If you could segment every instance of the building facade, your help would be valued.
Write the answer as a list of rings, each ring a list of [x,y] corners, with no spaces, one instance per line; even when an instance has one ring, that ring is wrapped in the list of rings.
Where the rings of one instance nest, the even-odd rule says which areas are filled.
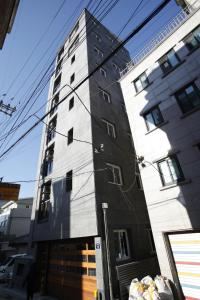
[[[123,49],[74,92],[73,88],[97,66],[116,46],[119,42],[116,37],[88,12],[84,10],[59,52],[57,58],[55,73],[51,81],[47,105],[47,111],[52,110],[46,120],[41,145],[38,172],[40,181],[33,207],[32,218],[33,225],[32,232],[33,241],[37,244],[37,255],[42,284],[49,294],[62,298],[66,296],[70,299],[93,299],[95,290],[102,294],[103,299],[109,299],[109,294],[113,294],[116,299],[120,294],[117,276],[117,266],[153,257],[153,263],[155,255],[151,235],[149,220],[144,197],[140,182],[139,174],[134,157],[134,150],[131,138],[129,124],[119,83],[119,70],[124,68],[130,59],[127,49]],[[57,108],[56,104],[71,92],[71,93]],[[111,287],[109,293],[108,281]],[[104,207],[105,216],[102,207],[104,202]],[[108,239],[106,244],[105,233]]]
[[[200,19],[199,1],[191,1],[189,9],[184,2],[184,7],[161,31],[154,39],[147,44],[145,48],[133,60],[121,74],[121,85],[125,101],[134,142],[138,160],[140,164],[140,171],[159,262],[162,274],[173,280],[176,286],[180,299],[199,299],[200,253],[200,139]]]

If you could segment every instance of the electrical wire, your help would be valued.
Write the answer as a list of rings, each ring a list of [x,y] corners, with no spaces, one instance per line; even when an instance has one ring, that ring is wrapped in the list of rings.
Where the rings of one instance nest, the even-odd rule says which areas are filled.
[[[147,18],[134,29],[132,31],[115,49],[93,70],[78,84],[74,87],[74,90],[76,90],[92,76],[96,73],[97,69],[98,70],[116,53],[130,40],[154,17],[172,0],[164,0]],[[1,158],[7,153],[28,134],[42,121],[48,116],[50,112],[47,112],[42,118],[28,129],[24,134],[20,136],[17,141],[16,141],[6,150],[0,155],[0,159]],[[55,106],[56,107],[66,100],[67,97],[73,93],[72,90],[70,93],[58,102]]]

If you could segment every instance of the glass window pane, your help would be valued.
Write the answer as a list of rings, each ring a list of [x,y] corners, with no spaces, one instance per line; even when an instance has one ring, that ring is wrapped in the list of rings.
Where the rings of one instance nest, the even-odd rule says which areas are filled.
[[[164,185],[169,184],[172,182],[171,174],[169,168],[169,167],[166,161],[161,161],[163,162],[159,162],[160,172],[161,170],[161,176],[163,180],[163,183]]]
[[[120,170],[117,168],[115,168],[113,169],[114,173],[114,179],[115,183],[120,184],[121,184]]]
[[[151,130],[156,127],[154,121],[153,117],[151,113],[150,113],[146,115],[145,116],[146,123],[149,131],[150,130]]]
[[[183,112],[187,112],[191,110],[193,107],[192,103],[189,100],[186,93],[184,92],[180,93],[179,92],[178,97],[180,106]]]
[[[194,107],[200,104],[200,97],[196,92],[193,86],[189,86],[189,87],[185,89],[186,92],[188,96],[188,98],[192,105]]]
[[[128,248],[126,236],[126,232],[122,231],[124,232],[120,232],[120,237],[121,249],[122,257],[128,257]]]
[[[119,239],[118,232],[114,232],[114,239],[115,251],[115,255],[116,259],[120,259],[121,258],[120,249]]]
[[[142,88],[142,84],[139,78],[136,82],[135,80],[135,87],[137,92],[141,91],[143,87]]]
[[[190,50],[191,50],[197,47],[198,43],[198,42],[194,36],[192,35],[186,39],[186,44],[189,49]]]
[[[140,77],[141,83],[143,88],[147,86],[148,84],[148,79],[146,75],[147,74],[142,74]]]
[[[175,158],[169,158],[168,160],[168,164],[170,169],[173,180],[174,181],[175,181],[181,178],[181,174],[177,164],[177,162]]]
[[[152,110],[153,120],[154,118],[155,125],[157,125],[163,122],[163,118],[159,109],[158,108],[154,108],[156,109]]]
[[[198,42],[199,45],[200,41],[200,27],[196,29],[193,34],[194,34],[195,37]]]
[[[167,55],[169,61],[172,67],[176,66],[179,62],[179,61],[174,51],[172,51],[174,50],[170,51]]]

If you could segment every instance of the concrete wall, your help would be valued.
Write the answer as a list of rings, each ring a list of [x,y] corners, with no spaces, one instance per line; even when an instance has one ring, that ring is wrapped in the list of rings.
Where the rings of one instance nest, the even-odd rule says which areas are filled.
[[[183,86],[193,80],[200,89],[200,50],[198,49],[191,53],[189,53],[182,40],[191,31],[199,24],[200,16],[200,11],[197,11],[168,38],[139,64],[134,67],[121,81],[122,88],[137,154],[139,156],[144,156],[146,167],[141,168],[141,172],[145,195],[155,241],[162,274],[172,279],[172,274],[169,265],[168,256],[163,233],[170,231],[174,231],[200,228],[199,210],[200,180],[200,151],[193,145],[200,141],[200,115],[199,111],[184,116],[179,107],[173,94]],[[163,189],[157,166],[154,162],[160,158],[167,156],[169,152],[176,152],[186,180],[182,186],[176,184]],[[148,133],[144,119],[140,114],[158,103],[165,122],[163,126]],[[157,60],[173,47],[182,62],[179,66],[166,76],[164,77]],[[137,94],[134,87],[133,82],[145,70],[151,83],[147,88]]]

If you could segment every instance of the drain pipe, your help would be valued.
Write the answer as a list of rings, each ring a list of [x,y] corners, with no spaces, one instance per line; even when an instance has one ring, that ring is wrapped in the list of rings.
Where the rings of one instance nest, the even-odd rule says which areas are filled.
[[[110,254],[109,239],[108,234],[108,230],[107,215],[108,203],[102,203],[102,206],[104,221],[105,239],[106,251],[107,266],[108,276],[109,288],[110,300],[114,300],[113,296],[112,281],[111,271]]]

